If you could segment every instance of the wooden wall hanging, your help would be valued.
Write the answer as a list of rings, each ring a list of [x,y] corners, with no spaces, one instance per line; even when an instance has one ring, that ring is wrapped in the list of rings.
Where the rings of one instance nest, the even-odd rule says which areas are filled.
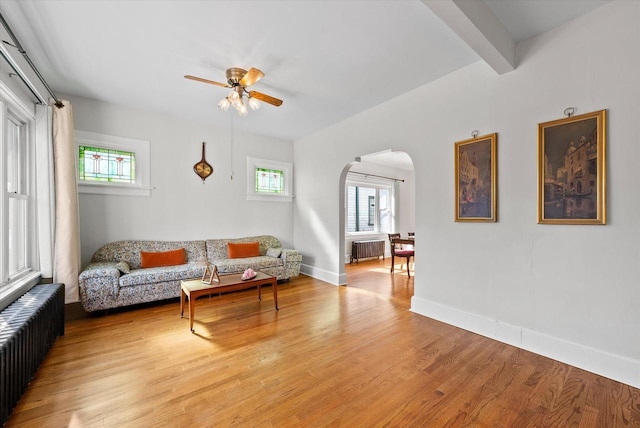
[[[205,141],[202,144],[202,157],[200,161],[195,164],[193,168],[195,173],[201,178],[204,184],[205,179],[213,173],[213,169],[211,165],[205,160]]]

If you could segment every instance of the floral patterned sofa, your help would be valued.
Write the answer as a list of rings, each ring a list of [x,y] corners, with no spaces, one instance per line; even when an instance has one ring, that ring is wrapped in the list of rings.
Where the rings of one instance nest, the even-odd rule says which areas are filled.
[[[283,249],[280,242],[275,236],[262,235],[235,239],[218,239],[183,241],[156,241],[128,240],[109,243],[101,247],[93,254],[91,262],[79,275],[79,289],[80,299],[84,309],[89,312],[178,297],[180,296],[180,280],[202,277],[205,267],[205,261],[215,264],[221,274],[230,273],[239,273],[250,267],[275,276],[280,280],[285,280],[298,275],[300,270],[301,256],[298,251],[291,249]],[[153,267],[143,268],[141,262],[141,252],[154,253],[180,249],[185,248],[186,263],[172,266]],[[228,242],[235,243],[259,242],[260,257],[228,258],[227,246]]]

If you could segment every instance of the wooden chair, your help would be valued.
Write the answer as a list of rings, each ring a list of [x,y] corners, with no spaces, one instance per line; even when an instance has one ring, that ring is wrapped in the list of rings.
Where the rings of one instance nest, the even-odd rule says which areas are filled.
[[[393,273],[393,260],[394,248],[393,239],[400,238],[402,234],[398,233],[390,233],[388,234],[390,246],[392,256],[392,260],[391,273]],[[402,269],[402,264],[401,267]]]
[[[394,274],[395,262],[395,257],[406,258],[407,269],[407,273],[410,278],[410,263],[411,259],[415,254],[413,245],[413,242],[407,242],[408,240],[400,238],[400,234],[389,234],[390,241],[391,255],[391,266],[390,273]],[[407,243],[411,248],[403,248]],[[401,264],[401,270],[402,268],[402,262]]]

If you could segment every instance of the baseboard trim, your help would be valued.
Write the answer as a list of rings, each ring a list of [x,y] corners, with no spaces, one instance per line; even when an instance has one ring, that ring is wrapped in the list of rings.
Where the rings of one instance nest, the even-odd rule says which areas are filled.
[[[347,277],[346,278],[346,273],[341,274],[337,274],[311,265],[301,264],[300,271],[304,274],[331,284],[336,285],[345,285]]]
[[[515,325],[505,323],[434,302],[414,296],[411,300],[411,311],[417,314],[432,318],[463,329],[570,365],[629,385],[636,388],[640,388],[640,361],[592,348]]]

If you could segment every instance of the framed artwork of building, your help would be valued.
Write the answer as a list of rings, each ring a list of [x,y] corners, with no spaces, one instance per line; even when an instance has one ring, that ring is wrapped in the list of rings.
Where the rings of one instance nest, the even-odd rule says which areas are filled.
[[[475,136],[471,139],[455,143],[455,222],[497,222],[497,134],[493,133],[479,137]]]
[[[570,224],[601,225],[606,224],[606,165],[605,161],[606,109],[538,124],[538,223],[555,224]]]

